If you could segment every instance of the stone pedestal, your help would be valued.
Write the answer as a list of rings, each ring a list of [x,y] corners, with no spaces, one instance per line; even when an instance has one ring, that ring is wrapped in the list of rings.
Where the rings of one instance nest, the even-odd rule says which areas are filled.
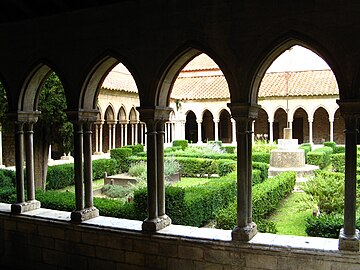
[[[78,211],[73,211],[71,214],[71,221],[74,222],[80,222],[88,220],[99,216],[99,211],[97,208],[93,207],[91,208],[86,208],[82,210]]]
[[[38,209],[42,206],[41,205],[40,201],[34,200],[22,203],[11,204],[11,213],[14,214],[19,214],[21,213],[30,211]]]
[[[257,225],[253,222],[252,222],[248,224],[248,226],[242,228],[238,227],[235,228],[232,232],[232,240],[235,241],[248,241],[252,239],[257,233]]]
[[[359,232],[357,229],[354,236],[353,237],[349,237],[344,234],[344,229],[341,229],[339,239],[339,250],[343,250],[352,251],[358,252],[360,249],[360,239]]]
[[[170,225],[171,225],[171,219],[166,215],[165,215],[158,218],[151,220],[146,219],[143,223],[142,226],[142,230],[145,232],[155,232],[159,230],[163,229]]]

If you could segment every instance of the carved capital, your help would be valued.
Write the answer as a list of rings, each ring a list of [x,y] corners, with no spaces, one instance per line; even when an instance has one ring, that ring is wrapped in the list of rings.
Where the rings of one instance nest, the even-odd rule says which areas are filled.
[[[169,121],[170,112],[173,110],[169,107],[165,107],[156,106],[152,107],[137,107],[138,112],[139,110],[140,116],[140,121],[144,122],[148,125],[149,122],[155,122],[161,121],[165,123],[165,122]]]
[[[10,121],[13,121],[19,123],[32,123],[32,124],[36,123],[41,113],[40,111],[28,111],[30,112],[24,111],[17,111],[19,112],[12,113],[8,113],[7,116]]]
[[[259,111],[260,106],[256,104],[242,103],[228,103],[228,107],[229,107],[231,111],[231,115],[234,120],[238,122],[239,121],[244,120],[251,121],[257,118],[258,114],[258,109]]]
[[[99,111],[97,110],[82,110],[82,109],[78,111],[67,111],[67,116],[69,120],[69,121],[74,122],[95,122],[98,120],[97,117]]]

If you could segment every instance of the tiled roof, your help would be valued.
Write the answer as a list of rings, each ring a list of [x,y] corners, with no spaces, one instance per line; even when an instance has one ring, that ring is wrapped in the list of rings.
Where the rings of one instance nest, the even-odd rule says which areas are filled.
[[[188,100],[211,99],[230,99],[227,81],[221,71],[212,59],[205,54],[201,54],[186,65],[175,82],[171,94],[171,98],[176,99]],[[325,70],[316,70],[266,73],[260,86],[259,93],[259,97],[265,98],[268,97],[282,97],[287,95],[292,96],[310,96],[333,95],[338,95],[338,88],[334,74],[330,69]],[[122,64],[118,64],[109,74],[106,78],[102,87],[107,89],[137,93],[137,88],[134,80],[129,71]]]
[[[113,68],[105,79],[103,83],[102,88],[112,90],[124,91],[129,92],[136,93],[138,92],[136,84],[131,74],[125,66],[121,64],[119,64]]]

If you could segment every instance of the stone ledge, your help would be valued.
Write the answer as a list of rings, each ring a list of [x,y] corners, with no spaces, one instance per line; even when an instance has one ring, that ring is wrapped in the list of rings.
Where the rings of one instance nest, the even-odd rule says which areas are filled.
[[[82,222],[87,220],[92,219],[99,216],[99,210],[94,207],[90,208],[86,208],[82,210],[78,211],[73,211],[71,214],[71,221],[74,222]]]
[[[22,203],[16,203],[11,205],[11,213],[14,214],[18,214],[22,213],[27,212],[38,209],[41,207],[41,203],[40,202],[36,200],[31,200],[33,201],[29,201]]]

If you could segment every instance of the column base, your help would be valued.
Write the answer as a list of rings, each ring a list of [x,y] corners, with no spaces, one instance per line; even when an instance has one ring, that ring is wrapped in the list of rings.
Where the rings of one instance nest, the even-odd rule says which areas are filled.
[[[345,235],[344,233],[344,229],[342,229],[340,230],[339,243],[339,250],[353,251],[358,252],[360,249],[360,241],[359,230],[357,230],[355,231],[355,235],[350,237]]]
[[[71,214],[71,221],[74,222],[80,222],[88,220],[99,216],[99,211],[97,208],[93,207],[91,208],[86,208],[82,210],[77,211],[73,211]]]
[[[11,205],[11,213],[14,214],[19,214],[21,213],[30,211],[38,209],[42,206],[41,205],[40,201],[34,200],[30,201],[29,201],[21,203],[16,203]]]
[[[251,223],[250,223],[245,227],[242,228],[236,227],[235,228],[232,232],[232,240],[235,241],[248,241],[252,239],[257,233],[257,225],[253,222]]]
[[[94,155],[103,155],[105,153],[101,152],[95,152]]]
[[[159,230],[163,229],[168,226],[171,225],[171,218],[166,215],[165,215],[158,218],[150,220],[146,219],[143,223],[142,226],[142,230],[146,232],[155,232]]]

